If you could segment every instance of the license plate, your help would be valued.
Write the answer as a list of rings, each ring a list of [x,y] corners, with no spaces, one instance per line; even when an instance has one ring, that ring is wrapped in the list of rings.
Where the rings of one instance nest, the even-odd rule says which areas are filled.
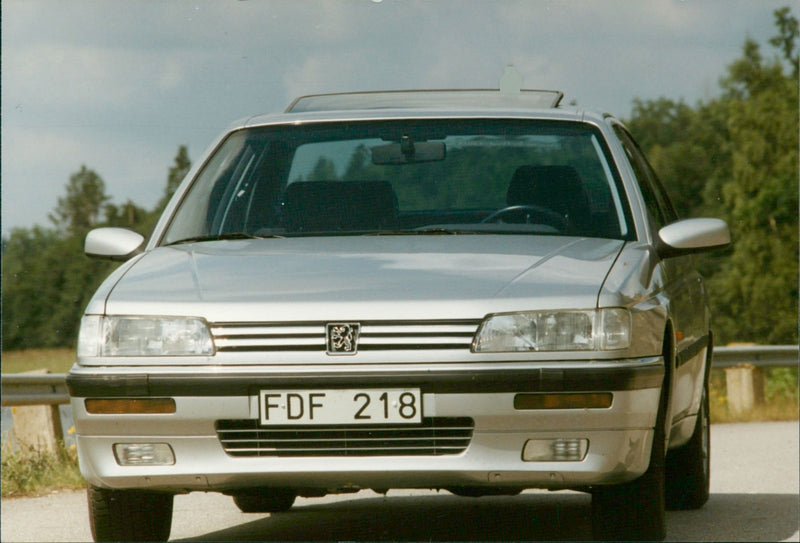
[[[316,389],[314,390],[262,390],[259,397],[260,421],[261,425],[325,425],[348,424],[385,424],[389,423],[418,424],[422,422],[422,397],[420,389]]]

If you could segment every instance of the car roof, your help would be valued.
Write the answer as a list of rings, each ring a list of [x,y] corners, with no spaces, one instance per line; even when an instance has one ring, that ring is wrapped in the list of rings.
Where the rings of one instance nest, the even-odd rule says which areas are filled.
[[[355,110],[394,109],[460,108],[546,109],[558,107],[563,95],[562,91],[544,90],[521,90],[506,92],[493,89],[440,89],[436,90],[401,90],[322,94],[302,96],[292,102],[285,112],[290,113]]]
[[[319,122],[333,122],[420,119],[537,119],[602,123],[609,115],[587,111],[574,107],[565,107],[560,104],[563,94],[559,91],[526,90],[506,92],[489,89],[468,89],[463,90],[383,91],[314,95],[304,96],[294,100],[285,112],[257,115],[234,122],[228,130],[259,126],[287,124],[298,125]]]

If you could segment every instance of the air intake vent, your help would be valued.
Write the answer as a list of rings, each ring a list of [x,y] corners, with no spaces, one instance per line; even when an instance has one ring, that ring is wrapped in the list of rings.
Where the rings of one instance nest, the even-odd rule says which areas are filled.
[[[257,420],[217,420],[216,427],[218,437],[226,453],[238,457],[290,457],[387,456],[435,456],[460,454],[468,447],[473,434],[474,422],[471,418],[425,418],[422,425],[411,426],[404,425],[289,427],[261,427]]]
[[[373,321],[361,322],[360,334],[357,351],[415,350],[424,349],[469,349],[480,322],[479,320],[437,321]],[[210,325],[217,351],[224,352],[326,352],[326,322],[304,323],[217,323]]]

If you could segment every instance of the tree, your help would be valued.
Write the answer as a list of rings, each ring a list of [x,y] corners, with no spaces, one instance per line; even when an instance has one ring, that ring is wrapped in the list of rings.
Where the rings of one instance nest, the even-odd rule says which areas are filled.
[[[167,183],[165,188],[164,195],[160,201],[155,211],[159,214],[166,206],[172,196],[175,192],[182,181],[191,168],[191,163],[186,145],[180,145],[173,161],[173,165],[168,169]]]
[[[707,279],[718,342],[749,341],[767,343],[797,343],[798,271],[798,134],[797,22],[786,8],[775,12],[778,34],[769,42],[781,51],[783,58],[765,59],[758,44],[750,39],[745,41],[740,58],[733,62],[720,82],[722,94],[719,98],[691,107],[664,98],[648,102],[636,101],[628,126],[646,150],[681,214],[692,216],[717,216],[729,222],[733,238],[733,248],[720,254],[705,256],[700,260],[700,267]]]
[[[798,85],[797,77],[785,75],[778,61],[753,63],[760,55],[751,42],[745,45],[745,58],[732,65],[727,82],[728,87],[743,90],[745,94],[736,93],[728,101],[728,127],[732,157],[730,178],[717,186],[723,217],[728,220],[734,239],[733,250],[711,282],[720,327],[730,339],[768,343],[797,343],[798,271]]]
[[[336,173],[336,167],[334,161],[326,157],[320,157],[308,177],[307,181],[316,181],[335,180],[339,179]]]
[[[174,164],[169,168],[166,192],[167,199],[172,196],[183,179],[191,168],[191,162],[188,155],[188,151],[186,145],[181,145],[174,160]]]
[[[55,295],[55,288],[47,274],[48,263],[42,258],[49,248],[59,243],[59,237],[55,231],[37,226],[31,229],[13,229],[8,239],[4,240],[4,249],[2,257],[2,330],[3,350],[43,346],[42,333],[48,313],[41,305],[41,300],[50,298]]]
[[[109,199],[105,192],[105,183],[98,174],[82,165],[80,171],[71,176],[66,188],[66,196],[58,198],[58,204],[54,212],[48,216],[58,229],[70,233],[77,233],[84,232],[97,225],[103,210],[103,206]]]
[[[627,123],[630,130],[642,147],[646,150],[651,163],[667,187],[676,209],[681,217],[701,216],[708,214],[705,203],[697,197],[709,183],[714,183],[717,177],[725,178],[730,160],[730,151],[728,143],[726,112],[713,103],[694,109],[681,102],[661,98],[653,101],[635,100],[631,119]]]
[[[791,75],[792,79],[798,79],[800,56],[797,51],[798,27],[798,20],[791,16],[789,7],[784,7],[774,12],[779,33],[778,35],[770,39],[770,44],[779,48],[782,52],[785,60],[788,61],[792,69]]]
[[[93,171],[82,165],[80,170],[71,176],[64,196],[58,198],[58,204],[49,217],[57,229],[38,228],[13,230],[8,238],[3,240],[2,269],[2,290],[3,312],[2,327],[3,349],[16,349],[73,346],[76,340],[81,315],[94,291],[112,270],[116,264],[87,258],[83,253],[84,236],[90,228],[101,226],[117,226],[144,232],[151,231],[160,210],[148,211],[129,200],[120,206],[114,205],[106,194],[104,181]],[[166,194],[170,194],[188,169],[189,163],[185,146],[180,147],[173,166],[169,171]]]
[[[156,223],[180,184],[191,168],[191,162],[186,145],[180,145],[176,155],[173,160],[173,164],[169,167],[167,177],[167,183],[162,197],[159,201],[154,210],[148,212],[137,207],[135,212],[137,218],[133,223],[126,226],[146,236],[151,233]]]
[[[138,231],[140,226],[149,221],[149,218],[152,212],[148,211],[132,202],[131,200],[127,200],[123,205],[119,206],[109,203],[104,206],[105,225],[132,229]]]

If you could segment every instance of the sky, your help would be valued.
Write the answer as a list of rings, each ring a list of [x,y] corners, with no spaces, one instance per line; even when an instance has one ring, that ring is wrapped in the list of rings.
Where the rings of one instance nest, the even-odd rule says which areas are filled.
[[[798,5],[790,0],[346,0],[147,0],[3,0],[0,90],[2,234],[6,238],[14,228],[53,227],[48,219],[71,176],[85,166],[102,176],[112,203],[132,202],[151,210],[164,193],[168,172],[180,145],[186,145],[192,162],[200,160],[206,148],[232,121],[258,113],[280,112],[297,96],[316,93],[373,90],[440,88],[497,88],[505,67],[512,63],[524,79],[524,88],[556,89],[583,108],[610,112],[623,119],[630,115],[634,98],[649,100],[664,97],[694,105],[719,95],[719,80],[728,65],[739,57],[747,37],[758,42],[767,58],[779,53],[767,43],[776,33],[773,11],[789,4],[798,18]]]

